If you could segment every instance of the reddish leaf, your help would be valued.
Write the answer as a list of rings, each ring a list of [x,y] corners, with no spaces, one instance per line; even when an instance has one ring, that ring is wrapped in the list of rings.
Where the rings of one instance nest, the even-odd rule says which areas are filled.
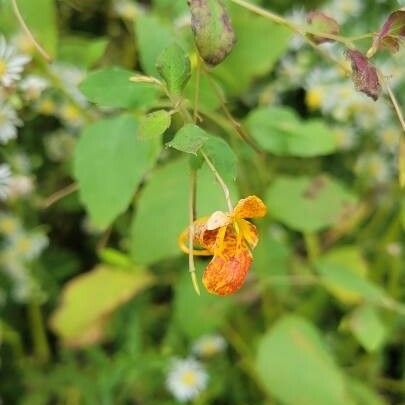
[[[374,39],[372,48],[369,52],[369,56],[373,54],[379,49],[387,48],[390,52],[394,53],[398,51],[400,46],[400,41],[405,38],[405,9],[401,9],[395,11],[391,13]]]
[[[336,35],[340,32],[340,28],[338,22],[334,18],[330,17],[322,12],[318,11],[311,11],[307,16],[307,22],[311,30],[321,33]],[[326,42],[331,42],[334,40],[332,39],[317,35],[311,34],[307,34],[314,42],[318,44]]]
[[[366,94],[374,100],[378,99],[380,91],[380,85],[378,76],[376,68],[369,61],[367,57],[360,52],[349,48],[346,52],[347,57],[351,60],[352,70],[352,79],[356,90],[362,92]]]

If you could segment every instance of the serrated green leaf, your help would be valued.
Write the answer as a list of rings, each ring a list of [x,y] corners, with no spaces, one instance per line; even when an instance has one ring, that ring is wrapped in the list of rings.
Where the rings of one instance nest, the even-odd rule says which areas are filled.
[[[152,284],[153,278],[147,273],[135,268],[125,269],[104,265],[100,265],[91,271],[77,277],[66,284],[62,293],[62,298],[58,307],[53,314],[50,322],[52,328],[66,346],[84,346],[95,343],[103,338],[105,324],[112,312],[139,292]],[[83,297],[86,297],[87,304],[83,306]]]
[[[148,139],[160,137],[170,126],[171,122],[171,115],[165,110],[158,110],[141,117],[139,127],[139,137],[142,139]]]
[[[235,154],[232,149],[226,141],[221,138],[214,136],[210,136],[202,148],[221,176],[229,185],[236,179],[237,175],[237,159]]]
[[[198,152],[207,141],[209,139],[209,135],[202,129],[196,125],[192,124],[186,124],[177,132],[173,140],[167,144],[168,146],[183,152],[194,154]]]
[[[92,221],[100,227],[106,227],[121,213],[127,209],[136,190],[145,173],[152,167],[160,150],[155,143],[137,139],[138,124],[131,116],[120,116],[120,117],[101,120],[84,128],[76,148],[74,159],[74,173],[80,187],[80,197],[90,214]]]
[[[327,351],[319,333],[310,322],[302,318],[294,316],[285,316],[274,325],[264,336],[259,343],[256,359],[256,367],[259,378],[271,395],[278,399],[281,403],[289,405],[305,404],[318,405],[334,405],[351,404],[346,392],[342,374]],[[310,370],[310,372],[303,372],[303,370]]]
[[[313,178],[307,177],[299,177],[279,176],[270,186],[267,193],[266,200],[269,211],[273,217],[294,229],[303,232],[315,232],[335,224],[344,213],[348,209],[356,203],[356,198],[348,190],[335,180],[325,175]]]
[[[226,60],[213,70],[214,74],[220,79],[229,93],[233,95],[241,94],[246,91],[255,78],[265,75],[270,71],[281,56],[287,51],[291,33],[287,28],[274,24],[267,19],[257,16],[242,9],[238,6],[230,7],[230,9],[234,28],[236,33],[237,41],[231,53]]]
[[[151,106],[157,98],[158,90],[154,85],[143,83],[132,83],[129,78],[133,76],[133,72],[117,67],[110,67],[89,73],[89,74],[80,85],[80,89],[85,96],[91,101],[102,106],[130,108],[146,108]]]
[[[327,127],[323,121],[318,119],[300,120],[293,110],[285,107],[269,107],[253,110],[249,115],[246,122],[249,132],[261,147],[265,150],[280,156],[286,156],[309,157],[326,155],[335,151],[336,147],[336,140],[333,132]]]
[[[139,197],[138,205],[131,226],[131,255],[136,262],[145,264],[158,262],[160,260],[183,254],[178,245],[178,238],[181,232],[187,227],[188,221],[189,179],[189,162],[187,158],[183,158],[157,168],[143,189]],[[198,173],[197,186],[197,215],[202,216],[210,214],[217,210],[226,210],[226,204],[222,191],[215,182],[211,173],[205,165]],[[234,188],[230,187],[231,193],[235,195]]]
[[[158,57],[156,66],[159,74],[164,80],[170,93],[175,96],[179,96],[189,80],[191,75],[191,66],[189,58],[182,48],[177,44],[173,44],[163,50]]]
[[[156,67],[157,60],[162,51],[175,41],[175,37],[169,25],[167,25],[160,19],[154,16],[146,14],[140,14],[135,21],[135,26],[136,40],[139,48],[141,65],[144,71],[148,74],[157,77],[158,73]]]

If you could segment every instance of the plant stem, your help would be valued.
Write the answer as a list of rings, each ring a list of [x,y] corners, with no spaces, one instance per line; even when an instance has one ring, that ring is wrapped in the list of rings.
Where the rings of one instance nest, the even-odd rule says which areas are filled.
[[[197,179],[197,175],[196,170],[190,168],[190,179],[189,202],[189,233],[188,231],[189,238],[188,242],[189,246],[189,255],[188,253],[189,261],[189,270],[194,288],[197,294],[200,295],[200,291],[196,274],[193,251],[194,239],[194,223],[196,216],[196,197]]]
[[[60,190],[57,191],[50,196],[44,201],[42,205],[44,209],[48,208],[65,197],[79,190],[79,186],[77,183],[73,183],[69,185]]]
[[[50,56],[37,41],[29,28],[21,14],[21,13],[17,4],[17,0],[11,0],[13,11],[17,19],[23,30],[32,42],[38,51],[44,58],[48,63],[52,61],[52,59]]]
[[[40,306],[37,301],[31,301],[28,305],[28,315],[31,329],[32,341],[34,349],[34,353],[36,358],[40,363],[44,363],[48,361],[50,354],[48,343],[44,326],[42,314]]]
[[[319,256],[320,255],[320,251],[319,242],[316,234],[314,233],[308,232],[304,232],[304,238],[307,252],[310,263],[313,264]]]
[[[350,74],[351,72],[350,68],[346,65],[335,59],[318,46],[318,45],[307,36],[307,31],[290,21],[274,13],[243,0],[229,0],[232,2],[272,21],[277,24],[284,26],[293,32],[301,36],[308,45],[309,45],[324,57],[341,68],[346,74]],[[309,31],[308,33],[321,37],[332,39],[341,43],[348,47],[354,47],[353,43],[349,40],[343,37],[326,33],[321,33],[313,31]]]
[[[228,211],[231,212],[233,211],[233,206],[230,198],[230,194],[229,190],[221,176],[211,161],[205,153],[201,150],[201,153],[207,164],[217,180],[221,187],[224,193],[226,202],[227,203]]]

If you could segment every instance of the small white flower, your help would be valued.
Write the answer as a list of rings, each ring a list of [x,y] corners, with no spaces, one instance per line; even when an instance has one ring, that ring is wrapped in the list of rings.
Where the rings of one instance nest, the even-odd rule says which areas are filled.
[[[74,149],[76,142],[76,140],[73,135],[66,131],[62,130],[58,130],[48,136],[44,140],[44,145],[49,159],[55,162],[63,162],[69,160],[73,154]]]
[[[8,87],[20,79],[23,70],[25,65],[30,61],[30,56],[18,54],[17,49],[13,46],[8,44],[3,36],[0,36],[0,82],[3,86]]]
[[[19,119],[15,110],[9,105],[3,102],[2,104],[0,101],[0,144],[7,144],[11,140],[17,138],[17,126],[23,125]]]
[[[22,260],[31,261],[39,257],[43,250],[47,247],[49,242],[47,237],[43,233],[39,232],[34,232],[28,233],[22,232],[16,234],[10,241],[9,248],[13,250],[18,256]]]
[[[392,256],[397,257],[401,256],[402,252],[402,246],[400,242],[392,242],[386,245],[386,252]]]
[[[194,342],[192,348],[192,352],[199,357],[204,358],[209,358],[214,356],[222,352],[226,349],[227,344],[225,340],[221,335],[214,334],[212,335],[206,335],[202,336]]]
[[[360,156],[357,161],[355,167],[356,172],[370,183],[383,183],[387,182],[390,178],[392,174],[388,163],[380,154],[368,152]]]
[[[113,9],[116,14],[120,17],[124,19],[130,20],[134,20],[139,13],[139,11],[137,5],[133,2],[129,0],[119,0],[114,3]]]
[[[9,187],[11,179],[11,172],[10,168],[8,164],[0,164],[0,201],[3,200],[3,201],[7,199],[9,192]]]
[[[343,24],[349,19],[357,17],[361,13],[363,6],[361,0],[332,0],[329,4],[325,9],[325,13],[339,22],[337,23]]]
[[[34,184],[32,178],[28,176],[20,175],[12,176],[9,187],[9,199],[15,199],[21,197],[27,196],[32,192],[34,188]]]
[[[28,76],[28,77],[21,81],[20,86],[21,89],[24,93],[24,97],[28,100],[35,100],[39,98],[43,91],[47,88],[49,84],[47,80],[39,76],[33,75]]]
[[[14,215],[7,213],[2,213],[4,214],[0,214],[0,234],[2,234],[9,238],[10,237],[12,237],[17,233],[21,231],[21,223],[19,219],[19,218]]]
[[[208,376],[201,363],[191,358],[179,360],[174,360],[167,377],[166,384],[168,389],[178,401],[183,402],[193,399],[207,386]]]

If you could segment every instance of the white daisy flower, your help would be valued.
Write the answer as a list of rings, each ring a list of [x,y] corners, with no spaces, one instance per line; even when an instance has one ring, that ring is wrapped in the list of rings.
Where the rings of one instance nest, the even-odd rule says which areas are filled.
[[[3,200],[3,201],[7,199],[9,192],[9,187],[11,179],[11,170],[8,164],[0,164],[0,201]]]
[[[338,23],[343,24],[349,19],[357,17],[362,11],[363,7],[361,0],[333,0],[325,7],[325,13],[331,17],[337,20]]]
[[[32,178],[28,176],[22,175],[16,175],[11,178],[9,189],[9,199],[15,199],[21,197],[27,196],[27,195],[31,194],[34,188],[34,183]]]
[[[29,233],[21,232],[15,235],[10,241],[9,248],[13,250],[18,256],[22,260],[31,261],[39,257],[43,250],[48,246],[49,240],[43,233],[39,232],[33,232]]]
[[[23,70],[25,65],[30,61],[30,57],[26,55],[19,54],[14,46],[8,44],[3,36],[0,36],[0,82],[3,86],[8,87],[20,79]]]
[[[28,100],[35,100],[39,98],[43,91],[47,88],[49,84],[47,80],[39,76],[34,75],[30,75],[21,81],[20,86],[21,90],[24,92],[24,97]]]
[[[208,380],[208,376],[201,363],[191,358],[186,358],[188,359],[174,360],[167,377],[166,384],[168,389],[178,401],[183,402],[194,399],[201,391],[205,389]]]
[[[403,247],[402,246],[400,242],[392,242],[386,245],[386,250],[388,254],[392,256],[397,257],[401,256]]]
[[[44,144],[47,155],[49,159],[55,162],[63,162],[69,160],[73,154],[76,142],[76,140],[74,136],[68,132],[63,130],[58,130],[48,136],[44,139]]]
[[[11,237],[17,233],[21,231],[21,223],[18,217],[14,215],[7,213],[2,213],[4,214],[0,214],[0,234],[2,234],[6,236],[7,237]]]
[[[206,335],[202,336],[194,342],[192,348],[192,352],[199,357],[204,358],[209,358],[214,356],[222,352],[226,349],[227,344],[225,340],[221,335],[214,334],[212,335]]]
[[[18,117],[16,111],[8,104],[0,102],[0,144],[7,144],[11,140],[17,138],[17,126],[21,126],[23,124]]]
[[[135,19],[139,13],[139,9],[135,3],[129,0],[119,0],[114,3],[113,9],[116,15],[117,15],[122,18],[130,21]]]
[[[355,170],[359,175],[368,180],[368,183],[383,183],[387,182],[390,178],[392,174],[390,167],[386,160],[380,154],[368,152],[360,156],[357,161],[355,166]]]

